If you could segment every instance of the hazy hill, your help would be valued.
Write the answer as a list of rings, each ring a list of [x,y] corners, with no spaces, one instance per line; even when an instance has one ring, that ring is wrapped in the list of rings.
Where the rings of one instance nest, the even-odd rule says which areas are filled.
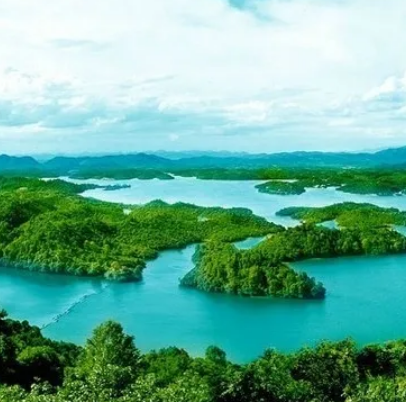
[[[41,167],[40,163],[35,160],[34,158],[30,157],[19,157],[4,155],[0,155],[0,171],[9,171],[27,169],[37,169]]]
[[[170,160],[156,156],[143,153],[137,154],[103,156],[93,157],[80,157],[76,158],[72,157],[56,157],[44,163],[43,167],[52,171],[65,172],[87,169],[103,169],[136,168],[166,168],[170,166]]]
[[[299,152],[267,154],[221,153],[203,153],[199,155],[197,151],[190,153],[185,152],[165,153],[166,157],[143,153],[139,153],[123,155],[64,157],[56,157],[44,162],[39,162],[31,157],[16,157],[4,155],[0,156],[0,172],[8,172],[12,171],[53,173],[61,175],[84,170],[123,169],[169,169],[210,168],[257,168],[274,166],[291,167],[372,167],[393,165],[406,166],[406,146],[372,153],[320,152]]]

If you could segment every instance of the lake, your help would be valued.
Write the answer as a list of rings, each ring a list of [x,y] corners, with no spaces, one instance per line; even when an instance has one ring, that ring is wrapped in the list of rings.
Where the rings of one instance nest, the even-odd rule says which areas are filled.
[[[214,344],[224,349],[230,358],[239,362],[246,362],[261,354],[265,348],[276,348],[283,351],[291,351],[305,345],[311,345],[323,339],[338,340],[350,336],[361,344],[406,337],[406,261],[406,255],[378,257],[356,257],[325,260],[312,260],[294,264],[295,268],[306,272],[324,283],[328,291],[326,301],[283,300],[260,298],[249,298],[205,293],[178,287],[178,280],[193,267],[191,260],[195,246],[190,246],[182,250],[162,252],[158,259],[148,263],[142,283],[116,284],[94,279],[39,274],[0,267],[0,303],[14,318],[25,319],[44,328],[44,334],[55,339],[83,343],[96,325],[108,319],[113,319],[122,323],[126,331],[136,336],[136,344],[144,351],[174,345],[184,348],[193,355],[201,355],[207,346]],[[183,201],[205,206],[247,207],[273,221],[276,211],[286,206],[309,205],[321,206],[344,201],[367,202],[406,209],[406,197],[382,197],[345,194],[332,189],[314,189],[300,196],[277,196],[258,193],[254,188],[255,182],[220,182],[189,179],[178,179],[170,181],[117,181],[124,184],[130,183],[132,188],[115,191],[91,190],[83,195],[115,202],[143,203],[159,198],[169,202]],[[253,247],[260,239],[249,239],[238,243],[239,248]],[[289,219],[279,219],[278,223],[290,225],[296,223]],[[118,183],[102,180],[104,184]]]

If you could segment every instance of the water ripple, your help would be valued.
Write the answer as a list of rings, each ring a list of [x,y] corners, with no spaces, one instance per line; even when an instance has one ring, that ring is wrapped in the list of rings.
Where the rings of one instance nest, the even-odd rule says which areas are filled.
[[[109,285],[105,282],[101,284],[101,289],[97,291],[90,291],[82,295],[76,300],[71,303],[64,311],[56,315],[48,322],[42,325],[40,328],[42,330],[46,329],[52,325],[56,324],[57,323],[64,317],[68,315],[78,306],[84,303],[88,298],[101,294],[108,286]]]

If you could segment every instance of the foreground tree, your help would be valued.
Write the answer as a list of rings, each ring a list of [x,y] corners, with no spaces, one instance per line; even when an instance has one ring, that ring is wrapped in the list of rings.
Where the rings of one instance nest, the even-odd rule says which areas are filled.
[[[133,337],[125,334],[121,325],[112,321],[108,321],[95,329],[92,337],[88,340],[83,354],[80,360],[76,371],[76,375],[79,380],[83,380],[90,388],[93,394],[97,396],[102,392],[107,394],[112,398],[122,395],[126,390],[136,379],[139,362],[139,351],[135,346]]]

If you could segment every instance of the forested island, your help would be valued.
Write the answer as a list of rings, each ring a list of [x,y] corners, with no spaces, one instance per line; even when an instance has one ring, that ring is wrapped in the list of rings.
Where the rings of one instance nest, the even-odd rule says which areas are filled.
[[[295,181],[269,181],[265,183],[256,186],[259,192],[268,194],[283,195],[299,195],[305,193],[306,191],[305,187],[301,184]]]
[[[195,268],[181,280],[181,286],[196,288],[204,291],[237,294],[247,296],[269,296],[293,298],[321,299],[325,297],[325,289],[321,283],[317,283],[314,278],[309,278],[307,274],[297,272],[280,260],[267,260],[258,255],[252,250],[238,250],[233,244],[212,241],[198,247],[194,258]]]
[[[79,275],[103,276],[115,280],[140,280],[146,260],[157,257],[159,251],[169,249],[182,248],[187,245],[213,239],[232,242],[252,236],[262,236],[284,229],[252,214],[249,210],[241,208],[224,209],[220,208],[205,208],[180,203],[171,205],[158,201],[141,206],[126,206],[86,199],[77,195],[90,186],[79,186],[61,181],[42,181],[35,179],[13,179],[1,179],[0,186],[0,254],[2,264],[38,271]],[[124,211],[130,207],[130,214]]]
[[[406,226],[406,212],[393,208],[384,208],[368,203],[359,204],[351,202],[347,202],[323,207],[292,207],[284,208],[276,213],[280,216],[287,216],[308,223],[316,224],[334,220],[341,228],[366,228],[379,227],[388,228],[394,225]]]
[[[406,252],[406,237],[390,228],[382,227],[356,227],[339,230],[325,228],[311,224],[305,224],[274,234],[254,248],[247,250],[238,250],[235,246],[218,242],[210,242],[199,247],[194,259],[195,268],[182,279],[181,283],[185,286],[193,287],[206,291],[258,296],[273,295],[281,297],[298,298],[324,298],[325,290],[322,284],[302,273],[296,272],[285,263],[314,258],[325,258],[360,255],[381,255]]]
[[[85,169],[74,172],[69,175],[71,178],[80,179],[101,179],[106,178],[118,180],[127,180],[131,179],[148,180],[156,179],[163,180],[172,180],[175,178],[173,176],[165,172],[159,170],[153,169],[128,169],[124,168],[110,169],[104,169],[101,168],[97,169]]]
[[[125,184],[116,184],[114,185],[109,185],[103,186],[105,192],[106,191],[116,191],[131,188],[131,185]]]
[[[300,402],[404,402],[406,394],[406,340],[393,341],[383,345],[371,345],[359,348],[350,339],[339,342],[323,342],[312,348],[304,348],[292,354],[283,354],[273,350],[265,350],[263,355],[248,364],[240,365],[229,361],[224,351],[215,346],[208,347],[203,357],[191,357],[185,350],[174,347],[143,353],[137,348],[134,338],[126,334],[120,324],[109,321],[97,327],[84,347],[62,342],[56,342],[43,337],[39,329],[24,322],[9,319],[4,311],[0,311],[0,401],[5,402],[113,402],[251,402],[255,401]]]

